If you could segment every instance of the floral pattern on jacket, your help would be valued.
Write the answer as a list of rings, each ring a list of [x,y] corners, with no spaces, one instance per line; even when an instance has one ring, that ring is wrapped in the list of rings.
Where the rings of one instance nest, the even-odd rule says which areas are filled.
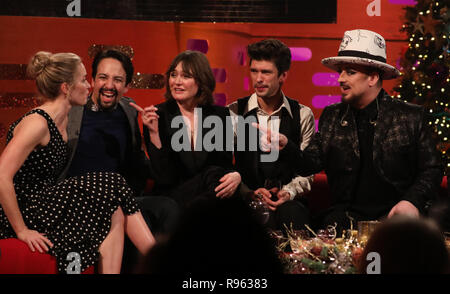
[[[432,136],[432,129],[426,122],[424,108],[420,106],[393,99],[382,89],[379,95],[379,107],[378,118],[374,129],[373,148],[373,164],[378,175],[395,188],[399,196],[398,201],[405,200],[409,201],[417,207],[422,213],[435,197],[442,179],[443,169],[442,161],[436,148],[436,143]],[[347,103],[338,103],[327,107],[323,110],[319,123],[319,130],[303,153],[298,154],[297,160],[300,174],[308,174],[315,173],[325,170],[332,195],[332,204],[345,204],[350,201],[356,182],[360,160],[360,156],[356,123]]]

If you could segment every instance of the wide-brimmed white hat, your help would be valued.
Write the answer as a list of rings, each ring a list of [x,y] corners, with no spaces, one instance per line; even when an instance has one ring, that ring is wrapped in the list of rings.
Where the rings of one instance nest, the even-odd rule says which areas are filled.
[[[322,59],[322,64],[331,69],[338,71],[340,64],[357,64],[376,68],[382,72],[382,79],[386,80],[398,77],[401,73],[396,68],[386,63],[386,44],[384,38],[380,35],[372,31],[361,29],[346,31],[339,48],[338,56],[334,57],[330,57]]]

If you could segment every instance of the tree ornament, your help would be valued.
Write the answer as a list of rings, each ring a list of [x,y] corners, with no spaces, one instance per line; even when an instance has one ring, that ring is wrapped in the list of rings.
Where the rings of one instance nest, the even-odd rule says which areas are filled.
[[[424,25],[420,20],[418,15],[415,22],[412,22],[413,27],[414,27],[413,31],[414,33],[419,32],[423,35],[424,33]]]
[[[434,37],[436,38],[437,36],[436,29],[437,31],[437,26],[443,23],[443,21],[442,20],[438,20],[434,18],[432,12],[429,13],[424,16],[422,14],[420,17],[421,21],[422,19],[423,24],[425,31],[424,29],[425,34],[430,34]]]

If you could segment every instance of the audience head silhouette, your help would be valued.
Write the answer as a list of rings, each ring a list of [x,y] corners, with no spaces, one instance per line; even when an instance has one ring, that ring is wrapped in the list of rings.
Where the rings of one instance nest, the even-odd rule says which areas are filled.
[[[367,244],[363,252],[358,269],[360,273],[366,273],[366,269],[373,260],[369,258],[369,262],[365,259],[370,252],[377,252],[380,256],[380,268],[381,274],[415,274],[419,273],[428,274],[432,274],[449,273],[449,256],[442,233],[434,222],[428,219],[407,217],[409,216],[399,215],[391,218],[381,223],[375,230],[369,239]]]
[[[185,273],[189,272],[218,273],[282,273],[282,267],[271,239],[265,230],[252,215],[247,205],[240,198],[233,198],[224,200],[214,199],[203,199],[193,202],[185,211],[180,220],[179,225],[167,242],[155,246],[146,257],[143,272],[148,273]]]

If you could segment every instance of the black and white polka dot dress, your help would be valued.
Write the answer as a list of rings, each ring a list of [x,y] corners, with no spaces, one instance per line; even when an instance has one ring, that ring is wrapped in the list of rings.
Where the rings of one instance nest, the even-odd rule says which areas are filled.
[[[20,209],[26,224],[28,228],[45,234],[54,246],[49,252],[57,258],[58,271],[64,273],[76,254],[81,257],[81,272],[98,261],[99,254],[98,249],[110,230],[112,213],[120,206],[125,214],[132,214],[138,212],[139,208],[132,191],[127,185],[123,177],[118,174],[105,172],[89,173],[83,176],[73,177],[57,183],[58,176],[66,164],[67,154],[67,146],[53,121],[47,113],[40,109],[34,109],[12,124],[7,136],[7,143],[12,139],[15,126],[26,116],[36,112],[46,118],[50,132],[50,140],[47,146],[35,149],[28,157],[14,178],[14,185]],[[0,208],[0,239],[16,237],[1,207]]]

